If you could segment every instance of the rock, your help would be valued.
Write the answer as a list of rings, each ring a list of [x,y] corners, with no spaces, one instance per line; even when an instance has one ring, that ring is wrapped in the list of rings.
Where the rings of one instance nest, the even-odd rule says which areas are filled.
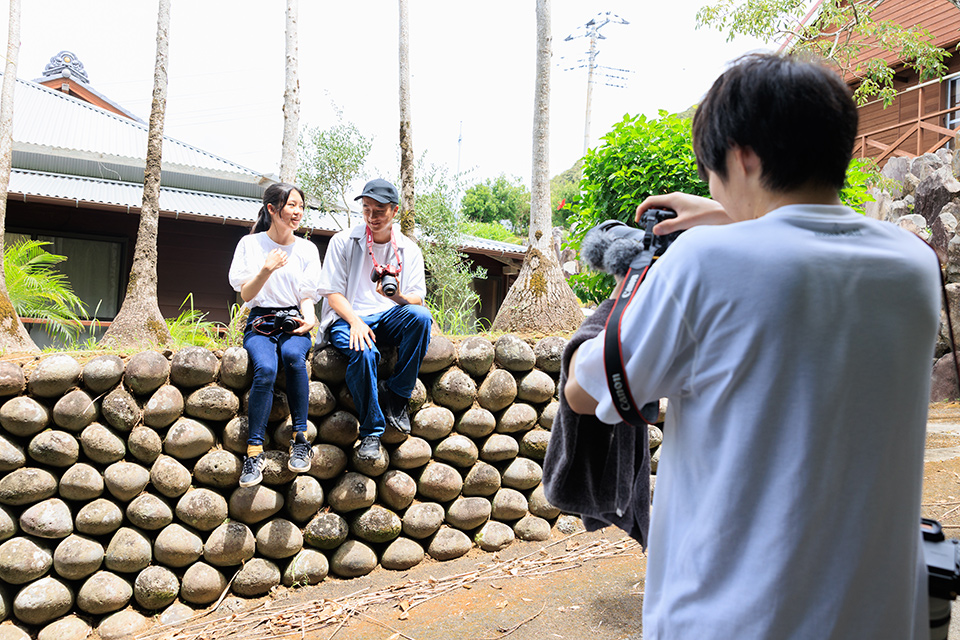
[[[274,429],[273,440],[282,449],[289,449],[291,442],[295,437],[293,426],[292,417],[287,419]],[[311,444],[316,440],[318,433],[316,426],[312,421],[307,420],[306,423],[307,428],[305,433],[305,437]]]
[[[162,625],[169,626],[175,626],[180,624],[191,618],[195,615],[194,609],[184,603],[177,601],[168,607],[157,617],[157,621]]]
[[[143,408],[143,420],[145,425],[157,429],[166,428],[182,416],[184,409],[184,399],[180,390],[172,385],[163,385],[155,391]]]
[[[31,458],[41,464],[58,467],[68,467],[76,463],[79,456],[80,445],[77,440],[67,432],[55,430],[47,430],[39,433],[32,438],[28,446],[28,452]]]
[[[377,494],[379,500],[394,510],[401,511],[411,504],[416,494],[417,488],[416,481],[408,474],[399,470],[389,470],[381,477],[377,485]]]
[[[223,429],[222,438],[223,447],[229,451],[238,455],[242,456],[246,454],[247,441],[249,437],[249,424],[247,415],[239,415],[230,420]],[[269,434],[265,432],[264,437],[264,445],[269,444]]]
[[[434,452],[434,456],[437,460],[448,463],[457,467],[470,467],[476,463],[479,455],[479,451],[473,440],[465,436],[457,434],[453,434],[438,443]]]
[[[359,422],[354,415],[346,411],[338,410],[327,416],[321,421],[318,427],[318,438],[323,442],[343,446],[351,446],[359,439]]]
[[[544,429],[551,430],[556,415],[559,408],[559,401],[553,400],[542,409],[538,418],[538,425]]]
[[[648,440],[649,448],[653,449],[659,446],[663,440],[663,432],[657,427],[649,424],[648,429]]]
[[[432,502],[416,503],[408,508],[402,519],[402,530],[404,534],[417,539],[424,539],[434,534],[442,525],[445,515],[443,507],[439,504]]]
[[[263,484],[272,486],[287,485],[298,475],[287,467],[289,458],[288,449],[280,451],[274,450],[264,451],[264,466],[262,470],[263,480]]]
[[[450,409],[440,406],[427,406],[418,411],[411,420],[411,432],[413,436],[429,440],[435,440],[443,438],[451,433],[455,421],[454,415]]]
[[[535,460],[543,461],[550,439],[550,432],[542,429],[534,429],[524,434],[519,444],[519,455]]]
[[[216,601],[227,586],[227,580],[222,573],[213,567],[203,562],[197,562],[187,569],[182,578],[180,596],[185,601],[193,604],[204,605],[210,604]]]
[[[453,501],[447,509],[445,519],[448,524],[462,530],[470,530],[482,526],[491,516],[491,502],[482,497],[460,497]]]
[[[135,498],[127,505],[126,512],[127,519],[136,527],[152,531],[162,529],[171,523],[173,519],[173,512],[167,502],[157,496],[147,493],[143,493]]]
[[[235,577],[232,586],[233,592],[246,597],[254,597],[267,594],[274,587],[280,584],[281,575],[279,567],[273,562],[260,558],[254,558],[245,564]]]
[[[10,434],[18,436],[29,437],[34,435],[46,428],[49,423],[49,412],[47,408],[29,396],[19,396],[6,401],[0,408],[0,425]]]
[[[31,373],[27,387],[31,395],[44,398],[61,396],[69,389],[78,383],[81,371],[79,363],[73,357],[63,354],[54,354],[40,360],[33,372]]]
[[[163,495],[170,498],[178,497],[187,491],[191,484],[192,477],[188,469],[181,464],[174,458],[162,454],[156,460],[151,468],[150,475],[150,483]]]
[[[99,571],[87,579],[83,584],[77,594],[77,606],[83,611],[90,614],[99,615],[120,610],[127,605],[133,594],[133,589],[129,582],[117,575],[108,571]]]
[[[345,578],[362,576],[371,572],[377,565],[377,556],[371,548],[363,543],[355,540],[347,540],[336,549],[330,560],[330,570],[339,576]]]
[[[513,404],[500,414],[497,422],[496,431],[499,433],[517,433],[527,431],[531,429],[535,426],[537,419],[537,413],[535,409],[528,404],[518,402]]]
[[[484,408],[475,405],[460,415],[455,424],[455,431],[463,435],[476,439],[485,437],[494,432],[496,425],[496,419],[490,411]]]
[[[162,451],[162,441],[158,434],[152,428],[144,427],[135,427],[130,433],[128,438],[127,445],[131,454],[142,463],[152,465],[157,459]]]
[[[256,536],[256,547],[259,554],[267,558],[276,559],[288,558],[299,552],[303,547],[304,538],[299,527],[292,522],[281,518],[277,518],[269,521],[258,530]]]
[[[14,537],[0,545],[0,580],[8,584],[23,584],[37,579],[45,575],[53,565],[53,557],[50,547],[41,541],[23,537]]]
[[[162,355],[155,351],[144,351],[131,357],[127,363],[124,374],[124,381],[126,385],[134,394],[142,396],[152,393],[167,381],[170,368],[168,360]]]
[[[493,369],[484,379],[480,387],[477,398],[479,405],[489,411],[499,411],[509,406],[517,398],[518,388],[515,376],[505,369]]]
[[[80,442],[85,456],[94,462],[101,464],[109,464],[121,460],[126,453],[126,446],[123,440],[103,425],[95,422],[87,426],[81,433]]]
[[[203,555],[203,542],[201,538],[191,531],[176,523],[172,523],[164,528],[156,537],[154,544],[154,558],[159,562],[170,567],[179,568],[187,566],[197,561]]]
[[[17,520],[13,514],[8,508],[0,506],[0,542],[8,539],[17,533]],[[0,620],[3,620],[2,610],[0,610]]]
[[[233,521],[227,521],[219,526],[213,531],[205,542],[203,556],[206,561],[217,566],[233,566],[241,564],[252,558],[256,550],[256,540],[251,530],[244,523]]]
[[[96,405],[92,398],[85,392],[79,389],[75,389],[62,396],[55,404],[52,413],[53,422],[62,428],[72,432],[79,432],[96,419],[98,414]]]
[[[122,379],[124,371],[124,363],[117,355],[102,355],[91,360],[82,368],[82,378],[84,386],[93,393],[98,395],[112,388]]]
[[[224,352],[220,364],[220,382],[236,390],[243,390],[250,387],[252,380],[252,367],[250,366],[248,354],[243,347],[229,347]]]
[[[37,640],[85,640],[92,632],[92,628],[86,621],[74,616],[69,616],[55,621],[49,624],[39,631],[37,636]]]
[[[320,549],[327,550],[335,549],[346,540],[349,530],[347,523],[339,514],[329,511],[319,513],[310,521],[303,531],[304,540],[309,544]]]
[[[473,546],[469,537],[463,532],[453,528],[445,527],[439,530],[431,541],[427,549],[427,553],[436,560],[443,561],[455,559],[465,555]]]
[[[328,384],[335,384],[342,383],[345,379],[346,368],[348,359],[333,346],[328,346],[321,349],[315,349],[311,360],[313,377]]]
[[[271,410],[268,416],[268,422],[271,423],[277,422],[285,419],[291,415],[288,401],[285,393],[274,387],[273,394],[273,398],[271,402]],[[243,395],[242,406],[242,413],[249,416],[249,390]]]
[[[107,499],[99,498],[83,506],[77,514],[75,520],[76,530],[87,535],[105,535],[116,531],[123,519],[123,513],[117,505]]]
[[[156,610],[170,605],[177,597],[180,591],[180,584],[175,574],[168,569],[157,566],[150,566],[141,571],[135,580],[133,589],[136,602],[142,607],[149,610]]]
[[[517,372],[529,371],[535,366],[536,358],[533,348],[517,336],[508,334],[498,338],[494,346],[495,352],[495,362],[501,367],[510,371]]]
[[[343,513],[359,509],[364,509],[372,505],[376,498],[376,484],[374,480],[364,475],[352,472],[348,472],[341,477],[330,491],[327,499],[331,507],[337,511]]]
[[[336,407],[336,399],[328,386],[323,382],[314,380],[309,382],[308,411],[308,415],[313,418],[317,418],[322,417],[332,412]]]
[[[427,393],[426,388],[421,380],[418,377],[415,382],[414,389],[408,403],[408,413],[414,413],[417,411],[423,406],[427,399]]]
[[[122,386],[118,386],[103,399],[101,409],[104,419],[110,426],[122,432],[128,432],[141,421],[142,413],[140,407],[132,395],[125,390]]]
[[[442,373],[434,382],[431,389],[431,395],[434,402],[454,411],[466,409],[473,403],[477,396],[477,387],[475,381],[464,371],[456,367],[451,367]],[[423,412],[422,409],[417,415]]]
[[[237,485],[242,469],[242,464],[240,458],[231,452],[221,449],[213,449],[202,456],[195,465],[193,471],[194,479],[199,482],[220,489],[226,489]]]
[[[458,362],[460,367],[474,377],[480,377],[487,374],[495,359],[495,352],[492,344],[488,339],[477,336],[471,336],[460,343],[458,354]]]
[[[149,627],[149,620],[137,611],[129,610],[124,610],[115,613],[102,619],[97,629],[100,640],[126,640],[135,638]]]
[[[145,468],[135,463],[121,461],[111,465],[104,471],[104,482],[108,491],[121,502],[127,502],[142,492],[150,480],[150,472]]]
[[[31,634],[12,623],[8,623],[0,625],[0,640],[31,640]]]
[[[447,338],[441,335],[432,336],[426,353],[421,364],[419,371],[421,373],[432,373],[440,371],[446,368],[455,362],[456,358],[456,351],[452,342]]]
[[[394,450],[390,457],[391,466],[403,470],[415,469],[423,466],[429,462],[432,456],[432,451],[429,443],[424,439],[417,437],[409,437]]]
[[[23,372],[22,367],[12,362],[0,362],[0,397],[14,396],[19,394],[26,388],[26,381]]]
[[[92,539],[77,535],[71,535],[60,542],[53,553],[53,567],[57,574],[66,580],[79,580],[87,577],[100,569],[104,555],[104,550],[101,544]]]
[[[288,486],[285,498],[285,504],[287,512],[294,521],[301,522],[308,520],[314,516],[324,504],[324,493],[321,485],[315,478],[300,474]]]
[[[564,350],[568,342],[566,339],[558,336],[543,337],[534,347],[535,363],[536,368],[544,372],[556,374],[560,373],[562,356]]]
[[[220,360],[208,349],[198,346],[188,346],[175,353],[171,361],[170,370],[170,382],[178,387],[193,388],[200,387],[211,383],[215,381],[220,368]]]
[[[229,420],[236,416],[240,407],[240,400],[229,388],[212,385],[195,390],[186,398],[184,410],[186,414],[198,419],[221,422]]]
[[[502,474],[502,486],[509,487],[514,489],[523,490],[532,489],[540,484],[542,477],[542,468],[535,462],[527,458],[519,457],[510,462]]]
[[[914,212],[924,217],[928,227],[932,225],[933,221],[940,212],[943,206],[955,198],[960,190],[960,184],[947,167],[943,167],[921,177],[920,183],[916,187]]]
[[[198,457],[208,452],[216,442],[216,437],[212,430],[201,422],[181,416],[169,429],[163,441],[163,447],[164,453],[180,460],[186,460]]]
[[[371,543],[383,543],[394,539],[400,534],[402,525],[401,520],[394,512],[377,505],[373,505],[358,515],[351,524],[350,531],[356,537]]]
[[[951,401],[960,398],[960,388],[958,388],[956,368],[954,362],[953,353],[948,353],[938,359],[933,368],[931,380],[930,402],[934,402]]]
[[[18,506],[32,504],[52,497],[57,492],[57,480],[50,472],[38,468],[24,467],[15,470],[0,479],[0,503],[7,505]]]
[[[519,538],[526,541],[547,541],[550,537],[551,528],[548,521],[540,517],[533,515],[527,515],[516,522],[513,528],[515,535]]]
[[[503,521],[516,520],[526,515],[528,511],[528,505],[527,500],[522,493],[514,489],[508,488],[501,488],[494,496],[492,502],[492,517],[497,520]]]
[[[547,498],[542,484],[531,492],[528,498],[528,508],[531,515],[546,519],[551,519],[555,518],[561,513],[560,509],[551,504]]]
[[[152,561],[152,547],[150,542],[143,534],[136,530],[128,527],[120,527],[113,536],[107,546],[104,557],[104,566],[109,570],[121,573],[136,573],[146,567]]]
[[[516,457],[519,451],[519,445],[516,439],[508,435],[496,433],[488,437],[481,445],[479,455],[481,460],[488,462],[500,462],[512,459]]]
[[[73,524],[72,515],[68,506],[61,500],[54,497],[36,504],[26,509],[22,514],[19,521],[20,527],[24,534],[49,539],[58,539],[68,537],[73,531]]]
[[[509,526],[503,523],[494,521],[488,521],[481,529],[474,538],[478,546],[485,551],[491,552],[495,552],[503,549],[510,545],[515,539],[515,535],[513,529]]]
[[[29,584],[19,591],[13,601],[13,613],[16,618],[25,623],[35,625],[46,624],[68,613],[73,604],[73,593],[65,584],[51,577],[45,577]]]
[[[518,391],[517,396],[519,400],[530,403],[543,403],[548,401],[553,398],[557,390],[557,386],[552,377],[544,372],[535,369],[520,377],[518,384]]]
[[[419,564],[424,558],[424,551],[420,544],[408,538],[403,537],[399,537],[390,544],[384,551],[381,558],[380,563],[385,569],[401,571],[407,570]]]
[[[420,476],[418,483],[418,490],[420,494],[429,499],[444,502],[450,501],[460,494],[463,485],[463,481],[459,473],[452,467],[441,462],[432,461],[426,465]]]
[[[317,444],[313,446],[314,455],[311,461],[311,469],[307,472],[311,476],[323,480],[328,480],[337,477],[346,469],[348,461],[346,453],[338,446],[330,444]]]
[[[329,562],[324,554],[312,549],[303,549],[288,562],[282,575],[281,582],[288,587],[318,584],[325,579],[329,571]]]
[[[461,493],[465,496],[490,496],[497,492],[501,486],[501,477],[499,472],[494,466],[482,461],[478,461],[467,473],[464,479],[463,487]]]
[[[263,484],[249,487],[239,487],[231,495],[228,508],[229,516],[244,523],[253,524],[260,522],[274,515],[282,509],[284,505],[283,495]]]
[[[23,467],[26,462],[26,457],[23,447],[15,441],[8,438],[0,433],[0,473],[14,470]]]

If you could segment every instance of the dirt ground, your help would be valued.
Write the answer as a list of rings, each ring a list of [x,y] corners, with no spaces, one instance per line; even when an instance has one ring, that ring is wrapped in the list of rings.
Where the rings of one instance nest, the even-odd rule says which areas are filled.
[[[349,580],[328,579],[314,587],[277,590],[271,597],[256,601],[227,597],[214,612],[172,630],[157,626],[139,637],[143,640],[221,638],[279,638],[286,635],[311,640],[500,640],[540,640],[598,638],[616,640],[639,640],[646,557],[620,530],[611,527],[602,531],[564,535],[555,528],[553,539],[544,543],[517,543],[496,555],[475,550],[456,561],[441,563],[428,559],[410,571],[399,573],[378,569],[368,576]],[[960,405],[936,405],[931,408],[923,501],[924,515],[941,520],[948,537],[960,537]],[[960,609],[955,608],[950,638],[960,638]]]

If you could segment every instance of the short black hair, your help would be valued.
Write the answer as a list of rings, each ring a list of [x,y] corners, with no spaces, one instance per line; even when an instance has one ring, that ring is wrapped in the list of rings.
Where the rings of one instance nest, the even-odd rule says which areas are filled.
[[[727,153],[732,146],[752,149],[762,161],[762,186],[774,192],[790,191],[804,186],[831,187],[838,191],[843,187],[857,132],[858,115],[851,91],[836,72],[828,68],[819,60],[779,54],[748,54],[738,59],[717,79],[697,109],[693,119],[693,138],[700,176],[706,181],[708,169],[725,181]]]

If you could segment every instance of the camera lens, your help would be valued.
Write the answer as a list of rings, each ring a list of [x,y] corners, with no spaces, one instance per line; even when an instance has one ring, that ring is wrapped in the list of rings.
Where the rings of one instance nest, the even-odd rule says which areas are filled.
[[[384,293],[388,296],[392,296],[396,294],[398,287],[398,280],[393,276],[388,274],[384,274],[381,279],[381,287]]]

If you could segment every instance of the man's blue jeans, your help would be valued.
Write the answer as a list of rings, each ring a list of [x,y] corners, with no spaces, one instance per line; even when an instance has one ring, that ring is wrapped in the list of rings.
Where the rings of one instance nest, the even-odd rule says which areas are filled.
[[[248,400],[249,437],[247,441],[249,445],[262,445],[273,401],[274,386],[278,370],[278,352],[285,368],[287,401],[292,415],[293,431],[306,431],[309,395],[309,383],[306,367],[306,356],[312,344],[311,336],[297,335],[283,332],[270,336],[259,333],[251,328],[248,321],[243,344],[248,353],[253,369],[253,379]]]
[[[414,389],[420,366],[428,348],[433,317],[423,305],[399,305],[382,312],[360,317],[374,331],[377,341],[373,347],[358,351],[350,348],[350,326],[345,320],[339,319],[330,327],[330,340],[339,351],[348,357],[346,383],[356,406],[360,423],[360,437],[382,435],[385,429],[385,419],[378,402],[377,371],[381,355],[378,347],[396,345],[398,353],[397,363],[393,375],[385,381],[386,387],[402,398],[410,398]]]

